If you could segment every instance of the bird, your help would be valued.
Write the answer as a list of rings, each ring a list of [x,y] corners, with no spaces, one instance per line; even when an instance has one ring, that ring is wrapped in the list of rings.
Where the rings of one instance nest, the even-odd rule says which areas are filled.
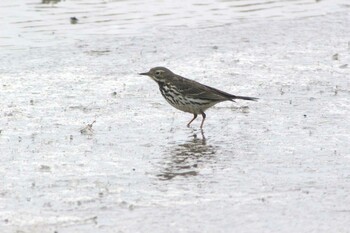
[[[202,130],[206,116],[205,111],[216,104],[225,101],[230,101],[235,102],[234,99],[239,99],[253,101],[257,101],[259,98],[234,95],[228,93],[203,84],[193,80],[185,78],[172,72],[172,71],[167,68],[159,66],[152,68],[147,72],[138,74],[148,76],[152,79],[159,85],[159,89],[162,95],[170,105],[179,110],[193,114],[193,117],[186,126],[190,128],[190,125],[197,117],[200,113],[202,116],[202,121],[200,127]]]

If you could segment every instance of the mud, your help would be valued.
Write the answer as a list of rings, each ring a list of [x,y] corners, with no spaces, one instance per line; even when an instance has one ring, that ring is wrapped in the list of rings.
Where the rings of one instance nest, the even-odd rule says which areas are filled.
[[[149,1],[145,3],[137,1],[37,1],[31,0],[21,4],[6,0],[0,2],[0,176],[0,232],[349,232],[350,212],[350,125],[348,121],[350,110],[350,84],[349,79],[350,37],[349,2],[340,0],[306,1],[189,1],[185,3]],[[199,130],[200,118],[189,129],[185,124],[193,117],[170,107],[159,93],[157,85],[148,78],[137,74],[159,65],[167,67],[179,74],[233,94],[259,97],[259,102],[220,103],[208,111],[204,131]]]

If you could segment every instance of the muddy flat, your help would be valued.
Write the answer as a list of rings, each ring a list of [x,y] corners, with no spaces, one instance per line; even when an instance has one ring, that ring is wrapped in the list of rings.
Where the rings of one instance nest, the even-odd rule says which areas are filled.
[[[23,1],[1,0],[0,7],[0,232],[56,232],[60,233],[95,232],[298,232],[333,232],[342,233],[349,232],[350,224],[350,31],[349,2],[345,0],[311,0],[277,1],[259,0],[227,1],[112,1],[90,0],[86,1],[34,0]],[[259,102],[242,101],[221,103],[208,110],[204,129],[200,131],[200,117],[189,128],[185,126],[193,115],[173,109],[162,97],[156,83],[148,77],[137,75],[156,66],[164,66],[183,76],[236,95],[259,97]]]

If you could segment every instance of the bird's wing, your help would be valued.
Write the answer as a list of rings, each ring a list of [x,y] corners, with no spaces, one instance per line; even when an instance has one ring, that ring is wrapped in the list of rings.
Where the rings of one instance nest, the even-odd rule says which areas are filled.
[[[177,76],[176,83],[177,88],[178,86],[178,91],[183,95],[192,98],[197,98],[205,100],[217,101],[221,102],[220,101],[230,100],[235,97],[234,96],[227,93],[208,86],[202,84],[195,81],[184,78],[180,76]]]

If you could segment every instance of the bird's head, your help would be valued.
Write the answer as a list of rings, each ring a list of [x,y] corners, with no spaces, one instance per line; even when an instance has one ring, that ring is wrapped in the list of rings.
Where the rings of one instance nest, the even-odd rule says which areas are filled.
[[[162,83],[166,82],[166,79],[171,78],[174,74],[168,69],[164,67],[153,67],[155,68],[151,68],[148,72],[144,73],[140,73],[140,75],[146,75],[150,77],[154,80],[159,83],[159,82]]]

